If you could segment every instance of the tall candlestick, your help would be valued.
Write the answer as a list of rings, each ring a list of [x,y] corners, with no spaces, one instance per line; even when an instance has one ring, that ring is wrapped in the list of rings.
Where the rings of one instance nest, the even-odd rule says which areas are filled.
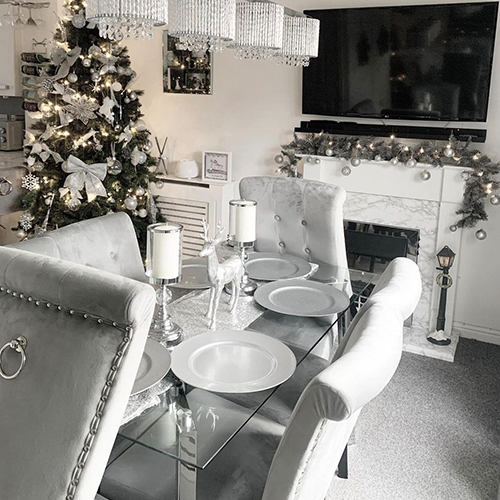
[[[153,278],[168,279],[174,279],[178,277],[180,273],[179,265],[180,257],[180,231],[176,230],[175,226],[164,224],[156,227],[153,239],[152,264],[151,275]]]
[[[230,232],[229,236],[230,242],[247,243],[253,243],[256,239],[256,226],[257,202],[250,200],[232,200],[230,203]]]

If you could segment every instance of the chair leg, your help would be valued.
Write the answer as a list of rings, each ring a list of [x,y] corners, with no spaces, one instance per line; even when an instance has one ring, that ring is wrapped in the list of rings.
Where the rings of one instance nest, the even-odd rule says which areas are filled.
[[[348,446],[346,445],[345,449],[339,462],[337,472],[337,476],[343,479],[348,479]]]

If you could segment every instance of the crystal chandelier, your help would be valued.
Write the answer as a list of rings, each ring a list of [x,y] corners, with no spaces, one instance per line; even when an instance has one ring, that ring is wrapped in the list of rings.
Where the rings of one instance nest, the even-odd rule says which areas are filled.
[[[308,66],[311,57],[317,57],[319,45],[319,33],[320,21],[297,12],[286,9],[284,18],[283,47],[275,55],[281,63],[294,66]]]
[[[283,30],[284,10],[284,6],[268,1],[251,0],[237,3],[236,12],[236,34],[235,43],[229,46],[235,50],[235,57],[239,59],[265,59],[270,58],[283,46]]]
[[[235,35],[236,9],[236,0],[170,0],[170,14],[169,35],[179,38],[179,50],[199,51],[203,50],[218,51],[222,50],[227,42],[234,41]]]
[[[128,38],[132,37],[136,39],[142,38],[150,40],[153,36],[153,27],[167,24],[168,20],[168,0],[86,0],[86,16],[88,21],[92,21],[97,24],[101,37],[119,41],[125,37]]]

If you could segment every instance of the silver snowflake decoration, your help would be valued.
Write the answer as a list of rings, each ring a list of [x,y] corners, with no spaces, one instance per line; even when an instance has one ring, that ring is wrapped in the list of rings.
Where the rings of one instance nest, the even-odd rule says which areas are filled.
[[[32,226],[32,222],[34,218],[29,212],[25,212],[20,216],[19,223],[20,227],[25,231],[31,230]]]
[[[64,100],[69,103],[63,107],[63,110],[73,116],[73,118],[78,119],[87,125],[90,120],[97,118],[97,115],[93,112],[99,109],[99,103],[84,95],[75,94],[70,96],[63,96]]]
[[[22,177],[21,186],[25,189],[29,191],[34,191],[40,188],[40,185],[39,180],[37,176],[31,173],[28,173]]]

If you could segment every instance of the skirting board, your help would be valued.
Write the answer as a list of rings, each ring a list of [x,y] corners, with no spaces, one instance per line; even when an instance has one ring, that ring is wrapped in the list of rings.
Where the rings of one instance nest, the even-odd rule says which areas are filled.
[[[473,339],[484,342],[500,345],[500,330],[473,325],[465,323],[455,322],[453,324],[453,328],[459,331],[461,337]]]

